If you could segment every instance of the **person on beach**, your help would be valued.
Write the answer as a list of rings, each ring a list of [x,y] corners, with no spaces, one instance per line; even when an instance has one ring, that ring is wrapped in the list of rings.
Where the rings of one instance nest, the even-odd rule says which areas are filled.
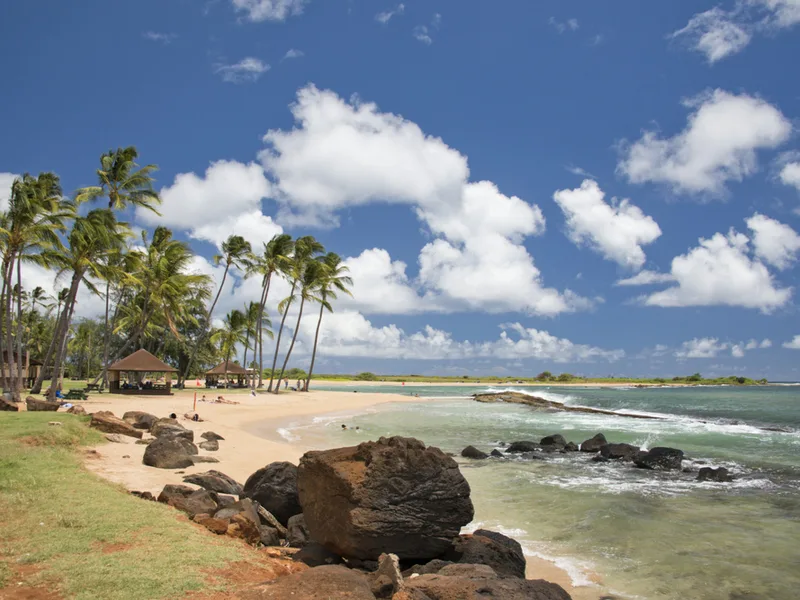
[[[302,391],[303,390],[302,385],[302,380],[298,379],[297,384],[296,390],[298,391]]]
[[[341,424],[343,425],[341,426],[343,431],[346,430],[347,430],[347,426],[345,424]]]
[[[289,381],[287,377],[284,381],[285,390],[286,389],[288,389],[289,383]]]

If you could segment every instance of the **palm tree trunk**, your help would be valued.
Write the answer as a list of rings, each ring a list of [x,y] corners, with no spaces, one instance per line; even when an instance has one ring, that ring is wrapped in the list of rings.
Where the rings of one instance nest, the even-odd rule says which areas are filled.
[[[305,301],[305,297],[301,295],[301,301],[297,322],[293,334],[292,339],[283,364],[278,382],[278,386],[275,392],[277,394],[280,388],[280,382],[283,377],[286,368],[294,346],[298,334]],[[304,294],[304,290],[301,294]]]
[[[291,304],[291,299],[287,304],[283,313],[278,335],[276,340],[276,344],[271,373],[270,380],[267,391],[271,393],[277,361],[282,333],[287,315]],[[297,283],[296,278],[293,282],[289,297],[293,298]],[[279,379],[277,388],[280,389],[280,381]]]
[[[56,342],[56,336],[59,329],[61,320],[63,316],[60,303],[59,301],[56,317],[56,325],[47,351],[42,361],[42,365],[36,380],[31,390],[31,394],[40,394],[45,376],[45,371],[53,356]]]
[[[108,374],[110,343],[109,321],[110,299],[110,282],[108,280],[106,290],[104,323],[103,356],[103,369],[102,371],[103,387],[108,389]]]
[[[16,338],[17,354],[17,377],[15,393],[15,398],[21,399],[21,395],[23,387],[23,372],[22,349],[23,328],[22,317],[22,297],[21,274],[21,255],[17,256],[17,334]]]
[[[316,329],[314,341],[310,366],[305,385],[304,391],[308,391],[312,374],[314,368],[316,353],[319,335],[325,302],[325,294],[323,293],[321,300],[320,312]]]
[[[56,346],[57,349],[54,361],[51,386],[48,397],[51,401],[55,399],[55,393],[58,386],[63,359],[70,319],[73,311],[75,300],[82,276],[80,272],[74,272],[68,296],[65,302],[61,320],[55,334]]]
[[[258,317],[257,334],[257,341],[259,352],[259,361],[258,386],[259,388],[263,387],[263,316],[271,282],[271,277],[272,273],[270,271],[265,278],[260,305],[260,309]]]
[[[3,266],[2,291],[0,291],[0,340],[4,339],[4,333],[6,326],[6,318],[5,311],[1,308],[5,306],[5,301],[6,295],[9,291],[8,281],[6,277],[6,273],[7,269],[6,262],[3,262]],[[8,390],[8,379],[6,369],[6,358],[1,350],[0,352],[0,375],[2,378],[2,388],[4,392]],[[0,347],[3,345],[0,342]]]
[[[13,314],[12,307],[13,287],[11,283],[13,276],[15,257],[13,252],[6,266],[7,270],[3,277],[8,281],[8,287],[5,302],[6,327],[5,330],[5,353],[8,364],[8,372],[7,387],[4,388],[4,392],[9,392],[14,400],[16,389],[16,379],[12,332],[13,324]]]
[[[214,309],[222,292],[230,266],[231,265],[226,263],[226,267],[219,288],[212,304],[208,311],[204,324],[204,327],[195,343],[183,376],[184,383],[188,376],[201,344],[205,339],[209,328]]]

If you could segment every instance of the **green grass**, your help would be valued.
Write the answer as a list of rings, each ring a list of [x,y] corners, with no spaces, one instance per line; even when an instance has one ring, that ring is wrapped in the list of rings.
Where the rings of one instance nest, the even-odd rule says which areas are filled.
[[[14,563],[35,564],[41,569],[28,584],[46,583],[55,586],[66,598],[113,600],[175,598],[193,590],[210,589],[205,570],[225,567],[229,562],[248,559],[247,549],[226,538],[218,538],[185,521],[179,521],[175,509],[135,498],[122,489],[86,471],[80,464],[81,446],[98,444],[102,435],[86,426],[86,418],[66,414],[24,413],[0,413],[0,588],[0,598],[3,586],[11,583]],[[63,427],[47,426],[53,420],[62,421]],[[102,551],[109,544],[125,544],[108,551]]]

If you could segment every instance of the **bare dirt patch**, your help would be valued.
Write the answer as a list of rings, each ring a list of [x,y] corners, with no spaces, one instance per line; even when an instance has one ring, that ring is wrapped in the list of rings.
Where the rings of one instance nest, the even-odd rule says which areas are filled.
[[[209,585],[219,589],[215,591],[207,591],[190,594],[186,597],[192,600],[232,600],[240,597],[241,593],[257,585],[307,569],[306,565],[286,559],[271,558],[262,551],[257,551],[259,556],[252,561],[240,561],[231,563],[224,568],[207,571]]]
[[[32,585],[28,582],[40,571],[39,565],[29,564],[21,564],[14,562],[8,562],[7,564],[12,573],[5,587],[0,590],[0,600],[62,600],[63,597],[58,592],[53,589],[53,583],[40,583],[36,585]]]

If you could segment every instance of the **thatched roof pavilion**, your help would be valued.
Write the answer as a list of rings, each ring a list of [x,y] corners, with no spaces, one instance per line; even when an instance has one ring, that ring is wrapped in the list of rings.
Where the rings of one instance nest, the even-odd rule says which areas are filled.
[[[114,393],[149,395],[171,395],[171,374],[179,371],[165,363],[146,350],[140,349],[127,357],[118,361],[109,367],[109,392]],[[144,385],[139,384],[143,373],[165,373],[165,384],[147,383]],[[135,383],[128,387],[120,385],[122,373],[137,374]]]
[[[246,385],[246,379],[248,372],[243,366],[231,361],[224,361],[206,372],[206,385],[210,387],[219,385],[220,376],[224,378],[227,374],[228,379],[235,377],[237,381],[237,386],[242,386]]]

